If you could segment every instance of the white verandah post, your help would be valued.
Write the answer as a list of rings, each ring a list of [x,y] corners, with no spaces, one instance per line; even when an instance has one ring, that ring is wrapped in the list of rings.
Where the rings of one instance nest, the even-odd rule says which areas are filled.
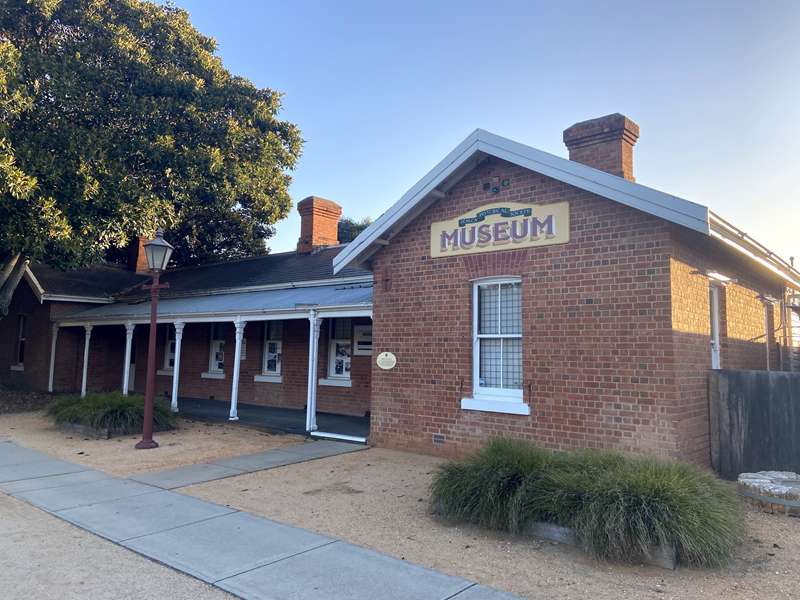
[[[186,323],[178,321],[174,323],[175,333],[175,344],[174,361],[172,378],[172,385],[171,408],[172,412],[177,413],[178,411],[178,396],[179,374],[183,330]]]
[[[123,370],[123,379],[122,392],[126,397],[129,393],[130,364],[132,345],[132,340],[134,333],[135,324],[130,322],[125,324],[126,332],[126,340]]]
[[[308,354],[309,358],[308,371],[306,430],[309,432],[317,430],[316,417],[317,363],[319,338],[321,323],[321,319],[317,317],[317,313],[314,309],[309,312],[309,345]]]
[[[246,321],[241,321],[238,316],[234,322],[235,328],[235,347],[233,371],[232,381],[231,402],[229,420],[238,420],[237,406],[238,400],[238,388],[240,371],[241,349],[244,329],[246,325]]]
[[[91,333],[93,326],[91,325],[85,325],[85,333],[84,348],[83,365],[81,391],[81,397],[85,397],[87,389],[88,365]]]
[[[54,379],[55,359],[55,355],[57,343],[57,338],[59,330],[59,325],[55,322],[52,326],[51,339],[51,345],[49,369],[48,388],[48,392],[52,393],[54,390]]]

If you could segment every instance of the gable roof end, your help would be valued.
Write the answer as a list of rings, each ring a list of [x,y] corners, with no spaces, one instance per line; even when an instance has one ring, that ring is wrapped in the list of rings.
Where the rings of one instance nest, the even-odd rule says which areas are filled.
[[[349,265],[359,265],[409,222],[438,199],[459,180],[487,156],[493,156],[628,206],[707,235],[710,233],[708,208],[703,206],[567,159],[547,153],[478,128],[460,144],[341,252],[334,259],[333,264],[335,273]]]

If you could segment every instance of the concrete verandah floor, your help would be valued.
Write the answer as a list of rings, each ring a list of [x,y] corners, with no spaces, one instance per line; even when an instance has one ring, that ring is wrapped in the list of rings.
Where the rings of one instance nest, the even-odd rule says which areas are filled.
[[[289,433],[306,435],[306,411],[302,409],[293,409],[243,403],[238,403],[237,408],[239,423]],[[219,421],[228,421],[230,406],[229,401],[189,398],[180,398],[178,402],[180,416],[202,420]],[[367,438],[369,434],[369,417],[361,417],[317,412],[318,431]]]

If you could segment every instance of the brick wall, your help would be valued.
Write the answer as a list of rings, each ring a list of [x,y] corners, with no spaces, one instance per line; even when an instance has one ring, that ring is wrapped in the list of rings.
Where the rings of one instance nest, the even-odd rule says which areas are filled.
[[[22,280],[15,291],[7,315],[0,320],[0,384],[10,387],[46,391],[49,373],[50,327],[49,318],[49,303],[40,304],[27,282]],[[17,364],[18,318],[22,313],[27,316],[27,339],[25,347],[24,371],[12,370],[11,366]]]
[[[449,455],[460,454],[496,436],[525,437],[552,448],[610,447],[675,456],[679,452],[673,412],[677,403],[670,322],[669,229],[664,221],[497,159],[476,169],[374,256],[375,287],[373,338],[376,352],[392,351],[399,363],[391,372],[373,368],[371,441],[380,445]],[[533,414],[522,416],[461,410],[460,400],[472,392],[471,279],[501,275],[521,276],[523,299],[523,395]],[[430,223],[449,219],[477,206],[502,200],[525,203],[570,202],[571,240],[568,244],[429,260]],[[493,176],[510,179],[510,186],[496,195],[482,190],[482,182]]]

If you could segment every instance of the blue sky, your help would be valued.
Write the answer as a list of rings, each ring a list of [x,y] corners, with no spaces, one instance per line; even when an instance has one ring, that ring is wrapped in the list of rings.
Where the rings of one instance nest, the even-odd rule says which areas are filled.
[[[295,202],[312,193],[341,203],[347,216],[376,218],[477,126],[561,156],[567,154],[560,135],[571,123],[619,111],[639,123],[642,134],[635,150],[635,174],[638,182],[706,205],[787,258],[800,255],[800,194],[797,183],[800,152],[800,2],[586,2],[426,1],[335,1],[176,0],[191,13],[193,25],[218,41],[218,52],[229,70],[285,94],[282,117],[299,124],[306,142],[291,190]],[[279,224],[270,245],[273,251],[293,249],[299,232],[299,217],[294,213]]]

